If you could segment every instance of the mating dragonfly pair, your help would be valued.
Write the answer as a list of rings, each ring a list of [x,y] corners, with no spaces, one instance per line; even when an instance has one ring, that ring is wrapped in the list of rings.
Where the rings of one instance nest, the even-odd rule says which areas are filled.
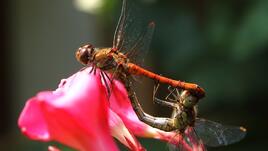
[[[111,94],[111,90],[108,85],[108,81],[112,82],[114,79],[118,79],[124,84],[133,108],[140,120],[153,127],[166,131],[177,131],[184,135],[189,129],[194,128],[197,133],[197,136],[201,138],[205,144],[213,146],[227,145],[241,140],[246,134],[245,129],[238,127],[228,127],[212,121],[196,118],[195,106],[198,101],[205,96],[205,92],[203,88],[195,84],[172,79],[164,77],[149,71],[141,67],[134,63],[137,60],[130,59],[142,53],[145,54],[148,50],[151,41],[155,26],[155,25],[152,21],[147,27],[139,30],[140,26],[139,22],[134,20],[131,10],[132,5],[129,3],[132,1],[123,0],[123,3],[120,18],[114,34],[113,47],[111,48],[96,48],[90,44],[85,45],[79,48],[76,53],[76,57],[78,61],[87,66],[92,66],[92,73],[97,68],[102,70],[101,74],[103,78],[109,95]],[[164,101],[154,97],[153,100],[159,104],[171,107],[175,110],[170,118],[155,117],[145,113],[140,105],[135,92],[133,91],[131,82],[132,76],[142,76],[150,78],[159,83],[167,84],[174,88]],[[107,74],[107,72],[113,74],[111,79]],[[154,90],[154,95],[158,87],[158,84]],[[175,98],[170,99],[170,95]],[[138,58],[142,58],[140,55]]]

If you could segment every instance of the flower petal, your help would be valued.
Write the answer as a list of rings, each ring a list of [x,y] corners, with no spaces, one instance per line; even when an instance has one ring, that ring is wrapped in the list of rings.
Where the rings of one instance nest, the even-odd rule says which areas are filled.
[[[66,80],[63,80],[56,91],[41,92],[27,102],[18,120],[18,124],[24,134],[32,139],[44,141],[57,141],[64,144],[79,150],[85,151],[98,150],[118,150],[112,137],[111,138],[108,122],[108,114],[107,97],[105,93],[105,89],[101,83],[99,72],[95,74],[89,74],[90,67],[86,69],[78,72]]]
[[[145,150],[138,141],[133,134],[129,131],[128,130],[125,126],[123,122],[119,116],[111,110],[109,110],[109,123],[111,130],[112,135],[116,138],[122,143],[133,151],[143,151]]]

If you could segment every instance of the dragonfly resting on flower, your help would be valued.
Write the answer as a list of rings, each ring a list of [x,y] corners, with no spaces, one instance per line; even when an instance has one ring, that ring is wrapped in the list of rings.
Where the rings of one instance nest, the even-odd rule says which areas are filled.
[[[122,79],[122,78],[127,79],[132,76],[142,76],[150,78],[161,83],[165,83],[174,87],[182,88],[187,90],[199,98],[204,97],[205,93],[201,87],[196,84],[184,82],[179,80],[174,80],[157,74],[147,70],[141,67],[134,63],[138,58],[143,58],[142,56],[138,56],[142,53],[145,54],[148,50],[151,41],[155,26],[154,22],[150,22],[146,28],[140,27],[139,21],[135,21],[133,16],[131,14],[130,5],[131,7],[130,1],[123,0],[123,3],[120,17],[115,32],[113,42],[113,46],[106,48],[95,48],[92,44],[87,44],[79,48],[76,52],[76,57],[78,61],[87,66],[92,66],[94,70],[94,68],[99,68],[103,71],[108,72],[113,74],[113,78]],[[111,82],[114,79],[110,79]]]
[[[174,80],[160,75],[147,70],[141,67],[134,63],[137,60],[141,58],[140,54],[145,54],[148,50],[151,41],[155,26],[155,24],[151,21],[145,29],[140,23],[140,22],[133,19],[134,18],[131,9],[131,1],[123,0],[123,3],[120,17],[115,32],[113,42],[113,46],[106,48],[97,48],[90,44],[87,44],[79,48],[76,52],[76,56],[77,60],[86,66],[92,66],[91,72],[95,73],[94,72],[97,67],[102,70],[101,74],[103,78],[108,92],[109,97],[112,91],[109,85],[108,81],[112,83],[113,79],[117,79],[121,81],[125,86],[127,90],[129,99],[130,99],[133,108],[140,120],[150,125],[151,119],[149,115],[144,116],[143,111],[139,104],[136,94],[132,88],[132,84],[131,80],[133,76],[141,76],[149,78],[159,82],[167,84],[177,88],[183,89],[190,93],[194,96],[199,99],[203,98],[205,95],[205,90],[196,84],[184,82],[179,80]],[[106,74],[109,73],[113,75],[110,77]]]

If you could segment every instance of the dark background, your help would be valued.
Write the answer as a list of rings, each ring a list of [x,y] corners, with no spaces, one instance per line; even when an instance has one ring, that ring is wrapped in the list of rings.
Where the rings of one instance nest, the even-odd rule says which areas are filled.
[[[178,0],[143,0],[141,14],[155,21],[156,25],[155,34],[151,46],[151,50],[146,59],[146,65],[155,72],[174,78],[197,83],[206,89],[207,96],[199,102],[199,116],[211,120],[226,124],[246,127],[248,131],[246,138],[239,143],[225,147],[208,148],[212,151],[229,151],[264,150],[267,144],[267,106],[268,48],[268,0],[226,0],[222,1],[208,0],[192,0],[188,1]],[[38,91],[55,89],[60,79],[65,78],[79,70],[82,66],[75,60],[74,53],[79,46],[89,42],[97,46],[111,46],[114,30],[121,7],[121,0],[96,0],[104,2],[100,8],[86,8],[87,12],[79,11],[73,1],[53,0],[10,0],[0,2],[0,15],[1,19],[0,30],[0,60],[1,64],[0,85],[0,150],[28,151],[33,150],[47,150],[47,144],[29,140],[21,134],[17,126],[17,119],[27,99],[35,95]],[[156,105],[152,105],[152,101],[143,101],[142,104],[147,112],[156,115],[168,115],[166,110]],[[149,150],[167,150],[165,143],[149,139],[141,139],[143,145]],[[146,95],[151,95],[151,91],[145,91]],[[142,85],[144,89],[152,86]]]

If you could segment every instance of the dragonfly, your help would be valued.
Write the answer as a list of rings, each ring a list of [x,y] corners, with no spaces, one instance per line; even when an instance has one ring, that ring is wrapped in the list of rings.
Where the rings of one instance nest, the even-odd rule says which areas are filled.
[[[198,84],[189,83],[178,80],[171,79],[152,72],[147,70],[136,64],[133,56],[136,56],[136,58],[143,58],[138,54],[142,53],[146,54],[151,41],[155,26],[154,22],[150,22],[147,27],[144,28],[144,31],[135,26],[139,26],[139,21],[134,20],[131,14],[131,8],[132,4],[129,3],[132,1],[123,0],[123,2],[120,17],[115,32],[112,47],[104,48],[96,48],[91,44],[87,44],[79,48],[76,52],[76,57],[79,62],[87,66],[91,66],[94,68],[98,68],[104,71],[112,73],[114,78],[123,77],[127,78],[131,76],[129,75],[143,76],[147,77],[159,82],[168,84],[174,87],[177,87],[188,90],[195,95],[200,98],[204,97],[205,93],[204,89],[197,85]]]
[[[204,89],[197,85],[198,84],[183,82],[183,81],[171,79],[152,72],[142,67],[135,63],[141,58],[140,54],[144,54],[148,51],[154,30],[155,26],[154,22],[150,22],[145,28],[140,26],[140,22],[133,19],[133,12],[131,8],[133,5],[132,1],[123,0],[121,12],[114,36],[113,43],[112,47],[102,48],[96,48],[91,44],[87,44],[79,48],[76,52],[76,57],[79,62],[86,66],[92,66],[90,73],[96,71],[96,68],[101,69],[101,75],[106,86],[109,97],[113,88],[109,88],[108,80],[112,85],[113,79],[120,80],[124,85],[128,93],[129,98],[132,106],[139,119],[143,122],[150,125],[154,121],[154,117],[144,112],[139,103],[137,96],[135,92],[132,88],[132,82],[133,76],[137,76],[146,77],[158,82],[163,83],[179,88],[187,90],[193,95],[200,99],[204,97],[205,93]],[[113,76],[110,77],[106,74],[109,73]]]
[[[173,110],[171,117],[169,118],[154,117],[154,122],[150,123],[160,129],[166,131],[176,131],[183,136],[184,140],[184,144],[180,143],[181,146],[202,146],[203,142],[206,145],[211,147],[224,146],[237,142],[241,140],[245,137],[246,133],[246,129],[244,127],[223,125],[219,123],[205,119],[197,117],[197,111],[196,106],[199,101],[198,98],[190,94],[188,90],[179,90],[178,88],[174,88],[168,87],[169,93],[165,99],[160,99],[155,97],[156,92],[159,86],[159,84],[154,91],[154,101],[158,104],[172,108]],[[169,148],[175,148],[173,146]],[[201,149],[205,151],[205,148]]]

